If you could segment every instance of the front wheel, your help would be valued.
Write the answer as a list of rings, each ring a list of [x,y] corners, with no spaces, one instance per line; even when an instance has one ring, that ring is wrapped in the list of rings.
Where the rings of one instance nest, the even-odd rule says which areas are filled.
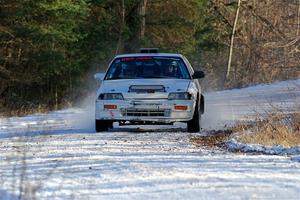
[[[109,128],[112,128],[112,122],[105,120],[95,120],[95,128],[96,132],[99,132],[108,131]]]
[[[200,130],[200,125],[201,115],[199,113],[199,109],[197,105],[196,108],[194,112],[193,118],[189,121],[187,123],[187,131],[191,133],[199,132]]]

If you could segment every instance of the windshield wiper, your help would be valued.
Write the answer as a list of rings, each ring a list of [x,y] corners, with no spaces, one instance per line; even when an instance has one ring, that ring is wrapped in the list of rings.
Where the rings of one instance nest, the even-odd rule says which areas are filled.
[[[174,78],[176,77],[162,76],[144,76],[141,78]]]
[[[119,80],[128,79],[137,79],[137,77],[113,77],[109,79],[106,80],[118,80],[121,79]]]

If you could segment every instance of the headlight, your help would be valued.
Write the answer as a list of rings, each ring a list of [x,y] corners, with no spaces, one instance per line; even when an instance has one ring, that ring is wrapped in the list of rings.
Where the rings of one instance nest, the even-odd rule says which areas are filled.
[[[99,95],[98,100],[122,100],[124,99],[122,94],[120,93],[104,93]]]
[[[192,95],[187,92],[182,92],[178,93],[170,93],[168,97],[169,100],[187,100],[191,99]]]

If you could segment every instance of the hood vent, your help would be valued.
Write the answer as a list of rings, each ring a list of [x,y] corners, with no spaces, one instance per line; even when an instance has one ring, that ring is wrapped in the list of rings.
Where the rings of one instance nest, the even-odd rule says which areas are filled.
[[[131,93],[149,93],[162,92],[166,92],[165,87],[162,85],[131,85],[128,92]]]

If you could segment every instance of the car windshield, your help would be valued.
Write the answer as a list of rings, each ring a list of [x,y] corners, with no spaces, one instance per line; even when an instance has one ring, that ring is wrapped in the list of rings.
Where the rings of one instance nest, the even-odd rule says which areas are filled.
[[[142,57],[127,57],[119,58],[115,59],[108,71],[105,80],[122,79],[130,79],[159,78],[182,79],[190,79],[190,76],[186,67],[186,66],[181,58],[167,57],[157,57],[146,56]]]

